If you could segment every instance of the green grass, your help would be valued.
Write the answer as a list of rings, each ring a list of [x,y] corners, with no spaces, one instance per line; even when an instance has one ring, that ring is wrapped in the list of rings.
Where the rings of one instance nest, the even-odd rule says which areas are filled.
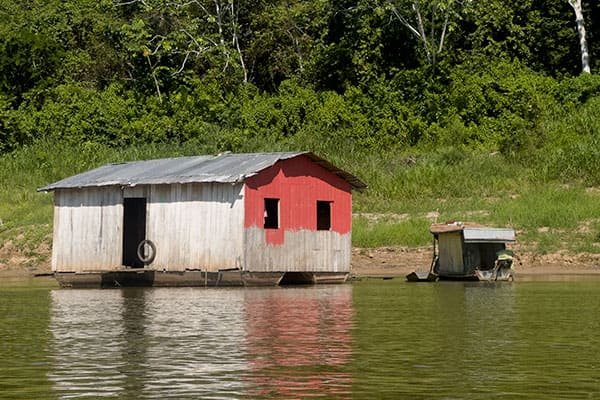
[[[510,192],[498,193],[497,197],[482,198],[477,196],[458,198],[448,197],[434,204],[424,198],[420,206],[412,201],[404,207],[397,203],[395,211],[401,214],[387,213],[387,218],[379,218],[375,220],[359,216],[354,219],[353,241],[357,246],[364,247],[387,246],[393,244],[411,246],[429,244],[428,225],[433,222],[456,221],[470,221],[492,226],[513,227],[517,231],[518,241],[535,251],[545,253],[561,250],[576,252],[600,253],[600,191],[588,190],[579,186],[565,186],[555,183],[540,187],[532,182]],[[403,221],[394,220],[396,215],[402,215]],[[411,232],[418,229],[427,235]]]
[[[410,218],[406,220],[397,222],[386,220],[373,221],[363,217],[356,217],[353,221],[353,244],[360,247],[375,247],[401,245],[412,247],[425,245],[431,242],[429,231],[429,221],[421,218]]]

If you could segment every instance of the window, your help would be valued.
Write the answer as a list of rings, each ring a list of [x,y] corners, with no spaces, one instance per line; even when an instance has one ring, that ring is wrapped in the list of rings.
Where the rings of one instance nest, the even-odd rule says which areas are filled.
[[[331,202],[327,201],[317,201],[317,230],[331,230]]]
[[[279,229],[279,199],[269,198],[264,198],[264,229]]]

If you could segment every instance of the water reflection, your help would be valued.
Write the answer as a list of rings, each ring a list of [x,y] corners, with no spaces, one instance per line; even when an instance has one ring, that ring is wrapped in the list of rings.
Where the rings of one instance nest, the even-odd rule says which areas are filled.
[[[555,399],[600,398],[600,384],[597,352],[600,347],[598,332],[600,328],[600,288],[596,282],[581,281],[571,284],[560,282],[477,283],[441,282],[434,284],[365,283],[354,287],[355,329],[352,334],[357,347],[354,353],[355,378],[353,382],[353,398],[407,398],[416,399],[449,398],[487,399],[492,398],[551,398]]]
[[[244,290],[210,290],[190,288],[183,289],[162,289],[148,290],[146,304],[146,328],[148,337],[146,341],[147,366],[143,377],[144,385],[143,398],[162,398],[166,396],[176,398],[239,398],[244,392],[244,385],[239,377],[247,368],[243,345],[245,329],[243,315]]]
[[[462,283],[408,284],[399,280],[377,281],[327,287],[217,290],[191,289],[58,290],[23,288],[0,289],[0,399],[113,398],[125,399],[270,398],[400,398],[421,399],[444,398],[478,399],[501,398],[600,398],[600,378],[597,353],[600,348],[600,287],[597,281],[558,282]]]
[[[351,285],[324,288],[302,289],[289,289],[285,291],[259,290],[245,292],[245,307],[247,323],[246,346],[249,364],[252,371],[247,377],[251,382],[251,396],[273,396],[277,398],[306,398],[311,396],[345,398],[349,398],[352,380],[351,375],[347,367],[352,358],[351,336],[350,331],[352,326]]]
[[[53,361],[53,367],[48,379],[54,382],[56,391],[67,398],[77,394],[84,393],[95,396],[112,396],[120,394],[124,390],[125,382],[124,367],[126,363],[124,355],[126,340],[123,318],[124,301],[121,291],[78,290],[68,291],[55,290],[51,292],[52,305],[50,327],[52,338],[49,345],[49,352]]]
[[[354,333],[357,349],[355,353],[356,379],[354,383],[354,397],[427,399],[432,398],[487,398],[505,390],[500,383],[511,377],[512,370],[500,368],[506,349],[510,348],[514,333],[511,328],[514,323],[514,287],[509,284],[474,284],[455,282],[442,282],[434,284],[401,284],[392,282],[357,285],[354,292],[354,305],[357,329]]]
[[[600,398],[600,385],[599,362],[600,338],[597,334],[600,330],[600,287],[597,281],[580,281],[575,285],[563,282],[529,282],[517,287],[515,299],[520,318],[516,322],[515,330],[520,338],[513,348],[514,360],[514,371],[518,371],[515,389],[527,393],[543,393],[549,398]]]
[[[49,338],[47,328],[50,318],[48,305],[49,301],[49,295],[48,290],[41,288],[19,287],[0,287],[0,399],[39,399],[46,398],[51,389],[51,383],[47,380],[47,375],[51,367],[48,362],[48,356],[46,349]]]
[[[118,290],[55,290],[51,292],[51,318],[49,327],[52,337],[47,346],[53,363],[49,378],[61,399],[84,396],[130,398],[236,398],[279,397],[342,396],[349,393],[351,381],[346,365],[351,361],[352,286],[344,285],[297,289],[209,290],[196,288],[162,289],[135,288]]]
[[[515,333],[514,328],[516,317],[514,303],[514,285],[506,282],[478,283],[449,283],[440,285],[438,294],[439,311],[448,317],[440,319],[449,331],[460,332],[449,345],[444,353],[443,362],[453,367],[440,376],[452,379],[453,384],[450,388],[447,383],[438,387],[439,393],[451,393],[457,396],[461,394],[474,398],[502,397],[511,389],[514,378],[512,369],[503,367],[507,365],[511,356]],[[452,289],[453,295],[446,292]]]

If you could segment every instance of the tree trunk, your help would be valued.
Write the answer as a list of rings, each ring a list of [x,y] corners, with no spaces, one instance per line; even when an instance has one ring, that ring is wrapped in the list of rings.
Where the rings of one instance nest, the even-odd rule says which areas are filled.
[[[581,0],[568,0],[575,13],[575,19],[578,33],[579,37],[581,57],[582,67],[582,73],[591,73],[589,57],[588,49],[587,45],[586,36],[585,23],[583,15]]]

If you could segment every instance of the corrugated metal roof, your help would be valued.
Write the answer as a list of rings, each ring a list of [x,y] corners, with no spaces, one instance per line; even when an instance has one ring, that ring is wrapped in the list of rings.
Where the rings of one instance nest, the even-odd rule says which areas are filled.
[[[510,228],[495,228],[487,227],[471,222],[452,222],[444,224],[432,224],[430,228],[430,232],[435,235],[453,232],[462,232],[463,236],[464,242],[471,243],[500,242],[500,243],[509,242],[513,242],[516,240],[514,230]]]
[[[464,243],[475,243],[498,242],[504,243],[505,242],[515,242],[515,233],[513,229],[505,228],[464,228],[463,233]]]
[[[432,224],[430,227],[430,233],[435,234],[453,232],[459,232],[468,227],[482,227],[484,226],[471,222],[452,221],[452,222],[443,223],[439,224]]]
[[[250,177],[280,161],[304,155],[323,167],[346,181],[356,189],[363,189],[367,186],[358,178],[336,167],[332,164],[310,152],[278,152],[274,153],[256,153],[238,154],[226,153],[215,156],[197,156],[159,159],[109,164],[59,181],[38,189],[40,191],[50,191],[58,189],[110,186],[116,185],[129,186],[157,184],[206,183],[210,182],[225,183],[232,183],[241,182]]]

